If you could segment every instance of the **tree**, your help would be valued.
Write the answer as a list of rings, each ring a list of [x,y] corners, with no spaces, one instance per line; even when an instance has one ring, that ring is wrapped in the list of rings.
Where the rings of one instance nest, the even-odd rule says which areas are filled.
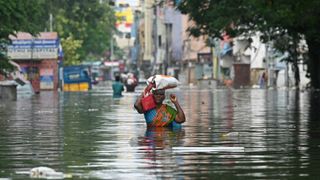
[[[286,61],[292,64],[292,70],[294,73],[295,81],[295,85],[298,89],[299,88],[300,78],[300,73],[298,63],[298,58],[300,54],[298,51],[299,46],[298,45],[301,39],[303,39],[303,37],[292,37],[288,35],[283,35],[283,36],[275,38],[274,43],[274,47],[278,50],[283,53],[287,52],[289,55],[287,59],[286,57]]]
[[[4,0],[0,0],[0,17],[1,21],[0,32],[0,74],[5,74],[14,68],[8,61],[10,59],[6,56],[7,46],[10,42],[9,35],[15,35],[15,33],[21,31],[28,32],[34,35],[41,31],[43,27],[40,22],[42,21],[43,15],[43,8],[42,10],[43,1],[39,0],[27,0],[22,2],[18,0],[9,0],[11,1]]]
[[[82,44],[82,41],[79,40],[75,40],[71,37],[69,37],[65,39],[63,38],[61,39],[61,43],[64,48],[64,58],[68,60],[66,61],[64,61],[64,65],[68,66],[69,65],[76,65],[80,63],[80,55],[76,53],[76,50],[80,48]]]
[[[114,28],[115,18],[114,13],[112,9],[107,2],[96,0],[84,0],[80,1],[74,0],[58,0],[54,1],[50,1],[46,6],[47,11],[51,13],[54,18],[53,27],[54,31],[57,31],[60,37],[67,40],[70,36],[74,40],[82,42],[81,46],[76,50],[80,60],[99,59],[101,58],[106,50],[110,48],[110,38],[112,38],[112,31]],[[66,57],[65,57],[65,62],[70,60]],[[64,50],[66,47],[62,45]],[[72,59],[73,62],[69,64],[73,64],[74,62]]]
[[[294,1],[288,0],[274,1],[276,0],[203,0],[199,1],[187,0],[182,0],[178,6],[178,9],[183,13],[189,15],[190,19],[196,22],[196,26],[188,28],[191,34],[197,36],[204,34],[214,37],[221,37],[221,31],[225,31],[232,36],[236,36],[245,33],[249,33],[253,31],[259,31],[264,32],[267,38],[264,39],[273,39],[276,37],[287,35],[292,36],[295,42],[299,36],[304,35],[306,39],[309,49],[309,58],[308,67],[311,77],[311,86],[318,89],[320,88],[320,50],[320,35],[318,30],[320,29],[320,1],[316,0],[308,0],[310,1],[298,0]]]
[[[0,17],[1,21],[0,34],[0,69],[3,73],[13,68],[8,62],[8,57],[6,57],[6,47],[10,42],[9,35],[13,35],[18,31],[28,32],[34,35],[42,31],[48,31],[51,24],[53,25],[53,31],[58,32],[59,36],[63,41],[63,48],[68,51],[72,49],[69,54],[66,55],[64,60],[66,61],[70,60],[70,63],[65,61],[65,64],[70,64],[79,63],[83,60],[90,59],[100,59],[105,51],[110,48],[109,46],[115,21],[114,12],[107,2],[100,0],[84,0],[80,1],[76,0],[57,0],[53,1],[39,0],[26,0],[22,2],[17,0],[12,0],[8,1],[4,0],[0,0]],[[49,16],[51,13],[54,17],[52,22],[49,21]],[[66,44],[71,45],[72,48],[66,46]]]

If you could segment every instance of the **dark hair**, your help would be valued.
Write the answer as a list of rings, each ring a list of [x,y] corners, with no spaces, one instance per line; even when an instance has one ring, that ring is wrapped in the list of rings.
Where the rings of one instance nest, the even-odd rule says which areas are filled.
[[[157,90],[153,90],[152,93],[155,94],[165,94],[165,90],[163,89],[155,89]]]
[[[120,76],[116,75],[118,76],[115,76],[115,81],[120,81]]]

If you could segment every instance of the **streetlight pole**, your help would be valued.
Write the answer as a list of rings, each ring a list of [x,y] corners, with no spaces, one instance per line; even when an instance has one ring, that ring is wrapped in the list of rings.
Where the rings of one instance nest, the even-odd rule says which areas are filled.
[[[209,42],[210,40],[210,43],[211,53],[213,66],[212,71],[212,78],[218,80],[219,78],[219,70],[220,68],[218,56],[219,52],[218,46],[219,46],[217,42],[216,42],[214,38],[210,37]]]
[[[113,43],[114,45],[113,39],[113,35],[111,30],[110,44],[110,60],[113,61],[114,57],[114,46]]]
[[[128,52],[127,57],[124,61],[125,67],[126,70],[127,64],[127,59],[129,59],[130,55],[130,44],[131,34],[130,33],[126,33],[125,37],[127,38],[128,42],[127,46]]]
[[[266,64],[268,77],[267,82],[267,87],[270,87],[272,84],[272,64],[270,56],[270,50],[271,46],[270,41],[270,35],[268,32],[268,42],[266,44],[266,56],[267,66]]]
[[[113,32],[111,29],[110,44],[110,54],[111,68],[111,73],[109,73],[110,80],[111,79],[115,78],[114,77],[113,67],[114,55],[114,41],[113,36]]]
[[[172,41],[172,24],[170,23],[165,23],[166,37],[166,59],[164,63],[165,65],[165,73],[167,76],[167,68],[170,67],[171,63],[170,49],[172,48],[170,48]]]
[[[188,84],[192,83],[191,82],[191,74],[190,76],[191,71],[191,67],[192,65],[190,61],[190,56],[191,46],[190,42],[191,42],[190,38],[189,38],[185,40],[186,52],[185,52],[187,56],[187,61],[188,65],[187,63],[188,67],[187,66],[188,70]]]
[[[33,53],[34,39],[33,36],[31,40],[30,51],[30,61],[29,72],[29,76],[31,77],[29,77],[31,85],[33,86],[33,77],[34,75],[33,70],[34,72],[33,65]]]
[[[268,65],[268,87],[274,87],[275,85],[274,80],[275,82],[274,71],[275,67],[273,66],[275,66],[272,56],[271,52],[273,51],[271,51],[272,45],[269,43],[271,42],[268,42],[266,54]]]

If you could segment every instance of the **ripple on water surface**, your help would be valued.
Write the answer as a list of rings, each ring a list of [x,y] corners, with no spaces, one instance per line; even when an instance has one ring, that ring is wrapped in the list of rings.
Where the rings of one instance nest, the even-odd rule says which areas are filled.
[[[317,132],[320,131],[317,125],[317,103],[309,92],[258,90],[209,90],[186,87],[169,91],[177,94],[178,99],[185,112],[187,120],[182,129],[171,129],[161,128],[147,129],[145,124],[143,115],[137,113],[133,108],[133,103],[140,92],[130,93],[124,93],[124,98],[112,99],[112,91],[108,90],[76,93],[58,93],[44,92],[37,95],[20,99],[14,102],[0,103],[0,160],[0,178],[26,178],[30,176],[18,172],[28,172],[32,168],[42,166],[50,167],[57,171],[72,175],[79,178],[114,179],[130,178],[135,179],[178,178],[194,179],[204,178],[229,179],[240,178],[246,179],[267,178],[316,177],[320,175],[317,170],[319,163],[319,144]]]

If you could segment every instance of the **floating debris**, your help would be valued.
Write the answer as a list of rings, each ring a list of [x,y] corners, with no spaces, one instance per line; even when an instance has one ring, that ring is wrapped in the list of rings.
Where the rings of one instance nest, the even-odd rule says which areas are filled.
[[[55,112],[51,111],[47,111],[43,110],[44,111],[38,111],[34,113],[36,114],[53,114]]]
[[[226,133],[221,136],[223,137],[235,137],[240,136],[239,132],[228,132],[230,133]]]
[[[209,152],[244,152],[245,147],[172,147],[173,151],[173,152],[177,153],[181,153],[198,152],[204,152],[208,153]]]
[[[47,167],[34,167],[36,168],[32,168],[29,173],[31,178],[52,179],[57,179],[72,178],[72,175],[70,174],[65,174],[62,172],[58,172],[51,168]]]

